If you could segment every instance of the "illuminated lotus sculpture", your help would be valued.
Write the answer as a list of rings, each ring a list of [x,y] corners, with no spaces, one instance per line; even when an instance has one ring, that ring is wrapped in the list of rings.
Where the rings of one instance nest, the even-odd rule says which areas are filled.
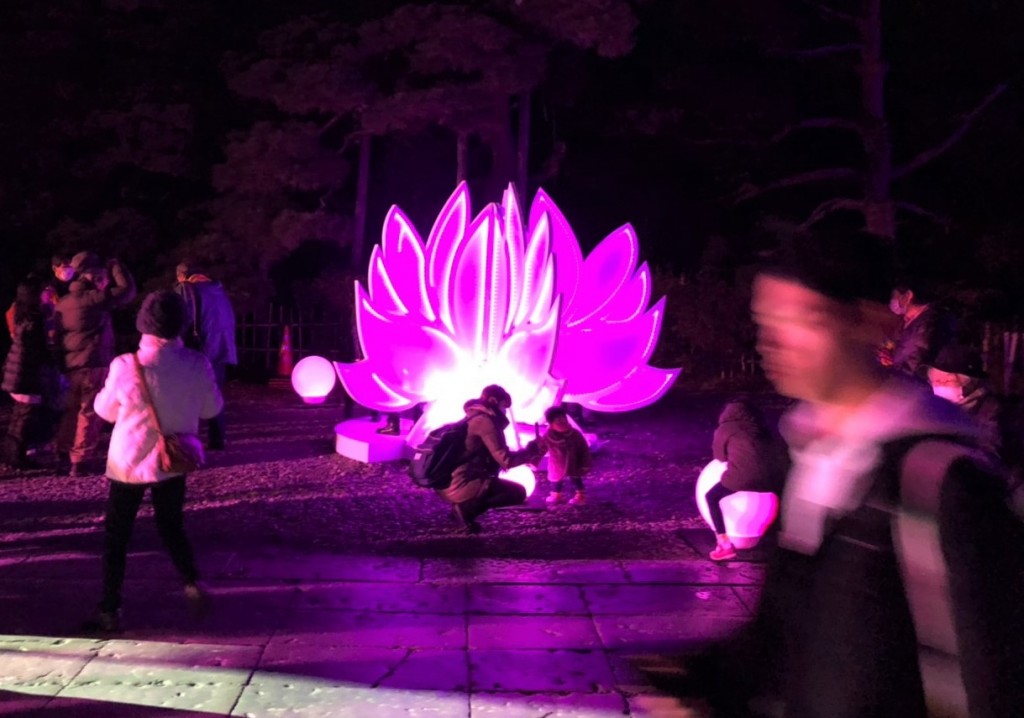
[[[585,259],[569,223],[547,194],[538,190],[525,223],[513,187],[506,189],[501,205],[489,204],[474,218],[466,183],[461,183],[443,207],[425,243],[403,211],[394,205],[385,219],[381,242],[373,248],[365,287],[356,281],[356,321],[364,360],[335,364],[341,383],[357,403],[380,412],[399,412],[423,403],[424,412],[408,441],[436,426],[463,416],[462,404],[492,382],[504,386],[514,398],[512,414],[519,421],[538,422],[545,408],[560,401],[576,402],[592,410],[610,412],[633,410],[656,401],[671,385],[680,370],[653,368],[647,363],[655,347],[663,315],[664,297],[650,307],[651,277],[646,262],[638,266],[639,248],[636,234],[628,223],[611,233]]]

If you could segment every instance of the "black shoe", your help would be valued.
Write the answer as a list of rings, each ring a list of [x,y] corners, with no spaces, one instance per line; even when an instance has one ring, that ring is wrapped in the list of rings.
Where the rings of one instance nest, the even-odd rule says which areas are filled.
[[[481,529],[480,525],[471,517],[467,513],[459,504],[452,504],[452,515],[459,530],[468,534],[476,534],[480,533]]]
[[[195,582],[185,584],[183,591],[190,615],[195,619],[199,619],[205,616],[209,609],[209,594],[202,585]]]
[[[120,620],[120,615],[119,611],[108,611],[98,610],[93,616],[85,621],[82,625],[82,631],[92,633],[121,633],[123,630]]]

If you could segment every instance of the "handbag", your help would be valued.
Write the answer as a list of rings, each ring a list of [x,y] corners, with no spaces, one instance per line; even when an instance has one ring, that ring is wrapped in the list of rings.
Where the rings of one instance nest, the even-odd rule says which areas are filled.
[[[198,437],[194,434],[184,432],[167,434],[162,430],[143,371],[137,352],[133,357],[143,396],[152,426],[156,429],[158,436],[156,445],[158,454],[158,468],[162,471],[175,474],[185,474],[196,470],[202,466],[205,460],[203,447]]]

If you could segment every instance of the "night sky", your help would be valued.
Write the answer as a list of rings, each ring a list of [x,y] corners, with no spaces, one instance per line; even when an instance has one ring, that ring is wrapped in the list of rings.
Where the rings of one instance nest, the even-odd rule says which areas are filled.
[[[472,3],[156,0],[7,0],[0,8],[0,88],[6,101],[0,119],[0,192],[6,260],[0,268],[0,288],[6,297],[27,270],[46,267],[52,252],[88,249],[125,259],[145,288],[168,284],[175,263],[185,255],[203,260],[232,288],[240,305],[318,303],[317,289],[364,267],[351,266],[356,225],[360,144],[369,141],[365,245],[375,242],[387,207],[400,204],[425,234],[459,176],[459,136],[464,140],[463,169],[479,209],[522,173],[516,153],[527,148],[528,197],[542,185],[563,209],[587,250],[625,221],[636,226],[647,262],[673,276],[712,271],[725,282],[801,224],[824,234],[834,224],[865,224],[864,207],[886,206],[897,245],[908,264],[995,315],[1009,316],[1020,309],[1017,274],[1024,264],[1021,215],[1024,3],[993,0],[919,2],[763,0],[484,0]],[[877,80],[882,113],[867,100],[863,44],[876,33],[886,73]]]

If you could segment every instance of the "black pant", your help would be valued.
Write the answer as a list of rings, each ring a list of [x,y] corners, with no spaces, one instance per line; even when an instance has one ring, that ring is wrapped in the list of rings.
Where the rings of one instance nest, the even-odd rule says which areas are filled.
[[[726,534],[723,514],[719,502],[724,498],[737,492],[727,488],[722,483],[716,483],[706,492],[705,497],[714,528],[717,534]]]
[[[153,484],[129,484],[111,480],[104,524],[105,532],[105,543],[103,559],[103,595],[100,605],[100,610],[112,612],[120,608],[128,548],[136,516],[147,488],[151,488],[151,496],[158,533],[178,571],[185,583],[194,583],[198,576],[191,545],[184,531],[183,508],[185,493],[185,476],[179,476]]]
[[[581,476],[575,476],[566,477],[577,492],[584,492],[584,486]],[[551,489],[554,492],[560,492],[564,489],[565,479],[552,482]]]
[[[38,440],[42,433],[41,429],[47,409],[41,404],[31,404],[20,402],[16,402],[12,410],[6,436],[0,441],[0,462],[13,466],[20,466],[25,458],[27,445]]]
[[[479,496],[460,503],[459,505],[466,520],[471,520],[489,509],[525,503],[527,497],[525,488],[520,484],[507,480],[495,478],[490,483],[486,491]]]
[[[226,424],[223,410],[219,414],[208,421],[208,446],[212,448],[222,448],[225,444],[226,428]],[[226,365],[218,362],[212,364],[217,385],[219,390],[223,393],[226,376]]]

